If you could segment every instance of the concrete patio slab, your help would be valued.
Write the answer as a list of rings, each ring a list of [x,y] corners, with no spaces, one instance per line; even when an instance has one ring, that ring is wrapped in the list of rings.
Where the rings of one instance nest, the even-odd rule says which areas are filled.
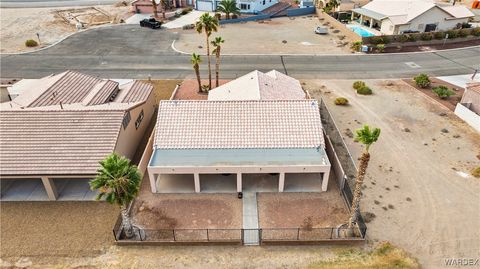
[[[285,173],[285,179],[284,192],[320,192],[322,191],[321,187],[322,183],[322,173],[307,173],[303,174],[299,173]]]
[[[157,180],[157,187],[158,193],[194,193],[195,189],[193,175],[191,174],[162,174]]]
[[[243,191],[246,192],[250,191],[259,192],[278,192],[279,174],[272,175],[268,174],[243,174],[242,179]]]
[[[223,175],[221,174],[200,174],[200,180],[201,192],[206,193],[236,193],[237,189],[236,174]]]

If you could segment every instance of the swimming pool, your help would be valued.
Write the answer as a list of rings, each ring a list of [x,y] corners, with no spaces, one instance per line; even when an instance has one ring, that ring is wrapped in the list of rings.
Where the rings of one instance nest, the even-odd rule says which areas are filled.
[[[348,28],[353,31],[357,34],[363,37],[367,37],[374,36],[376,35],[369,31],[359,26],[355,25],[347,25],[347,29]]]

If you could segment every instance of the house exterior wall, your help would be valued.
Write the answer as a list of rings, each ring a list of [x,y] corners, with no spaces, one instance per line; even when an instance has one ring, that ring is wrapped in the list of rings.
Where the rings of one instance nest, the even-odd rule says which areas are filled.
[[[241,8],[241,4],[250,5],[250,9],[241,9],[242,14],[243,13],[259,13],[265,9],[279,2],[277,1],[279,0],[258,0],[254,1],[237,1],[237,7]]]
[[[469,90],[468,87],[467,88],[465,91],[460,103],[465,104],[469,104],[469,109],[474,112],[480,115],[480,92]]]
[[[130,159],[135,155],[136,150],[139,143],[142,139],[149,124],[155,110],[155,103],[153,90],[145,103],[134,108],[130,110],[130,114],[131,118],[129,124],[125,130],[121,125],[120,133],[118,137],[117,142],[115,149],[115,152],[126,157]],[[144,117],[140,124],[138,130],[135,126],[135,122],[143,109]]]
[[[394,24],[388,19],[383,19],[381,23],[381,27],[380,32],[385,35],[392,35],[396,34],[395,32],[396,28]]]
[[[468,18],[460,19],[456,19],[446,20],[446,18],[452,17],[438,7],[434,7],[411,21],[409,25],[403,25],[399,26],[399,33],[409,30],[414,31],[424,32],[426,24],[437,24],[437,31],[441,31],[448,30],[456,28],[457,24],[464,22],[468,22]]]
[[[458,103],[456,106],[454,113],[463,120],[469,125],[479,132],[480,132],[480,115],[476,113],[468,108],[462,103]]]

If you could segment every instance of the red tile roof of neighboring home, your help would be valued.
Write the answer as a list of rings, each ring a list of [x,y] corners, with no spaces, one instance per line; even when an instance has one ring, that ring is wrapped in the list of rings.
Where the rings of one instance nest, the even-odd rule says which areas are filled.
[[[147,99],[153,88],[153,86],[149,84],[143,83],[139,81],[134,81],[128,88],[128,92],[124,97],[122,100],[123,103],[127,103],[143,101]]]

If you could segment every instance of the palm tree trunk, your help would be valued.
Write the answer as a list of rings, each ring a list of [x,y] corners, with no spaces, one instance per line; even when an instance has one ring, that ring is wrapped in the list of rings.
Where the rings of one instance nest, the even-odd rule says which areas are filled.
[[[126,237],[129,238],[133,237],[133,228],[128,212],[126,207],[125,206],[121,206],[121,212],[123,228],[125,232]]]
[[[220,49],[221,49],[219,45],[216,49],[216,64],[215,68],[216,78],[216,87],[220,86],[219,85],[219,74],[220,58]]]
[[[348,227],[350,230],[353,226],[354,222],[356,222],[358,214],[360,201],[362,193],[362,187],[364,179],[370,158],[370,155],[368,151],[364,151],[360,159],[360,166],[356,176],[355,187],[352,204],[351,211],[351,215],[348,223]]]
[[[155,18],[159,17],[158,16],[157,9],[157,4],[155,0],[152,0],[153,12]]]
[[[166,5],[165,0],[163,0],[161,1],[162,7],[162,18],[165,19],[166,17],[165,13]]]
[[[226,20],[229,20],[230,18],[230,13],[227,12],[226,15]]]
[[[206,41],[207,55],[208,67],[208,71],[209,77],[208,75],[209,81],[209,88],[207,89],[211,90],[211,64],[210,53],[209,40],[209,36],[207,32],[206,33]]]
[[[196,76],[198,84],[198,91],[199,93],[202,92],[201,82],[199,68],[198,64],[194,66]]]

